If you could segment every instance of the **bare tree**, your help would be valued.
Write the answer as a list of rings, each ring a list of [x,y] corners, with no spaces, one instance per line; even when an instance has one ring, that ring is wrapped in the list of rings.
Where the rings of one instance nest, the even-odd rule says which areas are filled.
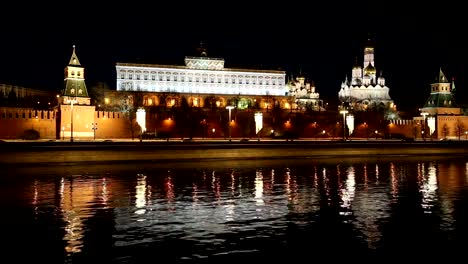
[[[444,124],[443,128],[442,129],[444,139],[446,139],[448,134],[449,134],[449,126],[448,128],[447,124]]]
[[[459,120],[461,119],[457,119],[457,121],[455,125],[455,128],[458,138],[459,141],[461,138],[461,133],[462,135],[464,128],[465,130],[463,123]]]
[[[131,135],[133,141],[136,135],[140,135],[142,131],[140,125],[136,121],[136,114],[138,107],[142,107],[142,102],[143,96],[141,92],[121,91],[115,94],[113,99],[113,104],[110,106],[108,108],[114,111],[121,112],[126,121],[126,127],[130,130]]]

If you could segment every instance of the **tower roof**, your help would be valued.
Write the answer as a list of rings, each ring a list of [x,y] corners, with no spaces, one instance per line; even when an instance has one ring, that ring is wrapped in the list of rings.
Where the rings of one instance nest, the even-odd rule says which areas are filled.
[[[440,69],[439,74],[437,79],[436,80],[437,83],[449,83],[449,82],[443,72],[441,68]]]
[[[70,60],[69,63],[70,66],[81,66],[81,65],[75,52],[75,45],[73,45],[73,52]]]

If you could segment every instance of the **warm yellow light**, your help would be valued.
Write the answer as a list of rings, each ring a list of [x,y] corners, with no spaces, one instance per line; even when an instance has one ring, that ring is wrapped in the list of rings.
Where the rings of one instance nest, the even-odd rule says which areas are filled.
[[[148,105],[152,105],[153,104],[152,99],[148,99]]]
[[[105,104],[109,104],[110,101],[109,98],[105,98]]]
[[[289,108],[290,106],[290,104],[289,103],[285,103],[285,108]]]
[[[171,99],[171,106],[174,106],[175,104],[175,99]]]
[[[219,107],[220,105],[220,101],[216,101],[216,106]]]

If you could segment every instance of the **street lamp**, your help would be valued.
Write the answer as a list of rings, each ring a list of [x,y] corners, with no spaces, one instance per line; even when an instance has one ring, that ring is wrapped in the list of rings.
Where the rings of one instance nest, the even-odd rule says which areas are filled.
[[[231,141],[231,109],[235,108],[233,107],[235,106],[226,106],[226,109],[230,110],[229,111],[229,123],[228,121],[229,129],[229,141]]]
[[[430,113],[424,112],[423,112],[419,115],[423,116],[423,120],[422,131],[424,131],[425,131],[426,123],[425,124],[426,116]],[[425,135],[423,134],[425,133],[421,132],[422,136]]]
[[[377,141],[378,134],[378,130],[375,130],[375,135]]]
[[[368,125],[365,121],[364,123],[366,138],[367,141],[369,138]]]
[[[62,140],[66,139],[65,138],[64,131],[65,133],[65,126],[62,126]]]
[[[468,140],[468,131],[465,131],[465,140]]]
[[[74,99],[70,100],[71,102],[71,133],[70,142],[73,142],[74,141],[73,136],[73,109]]]
[[[346,141],[346,114],[349,112],[346,110],[340,110],[340,114],[343,114],[343,140]]]
[[[92,127],[94,135],[94,140],[96,140],[96,131],[98,128],[97,127],[98,123],[92,123]]]

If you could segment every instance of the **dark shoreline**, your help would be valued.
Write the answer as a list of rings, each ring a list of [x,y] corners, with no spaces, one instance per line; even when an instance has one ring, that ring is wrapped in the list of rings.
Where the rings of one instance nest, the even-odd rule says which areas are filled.
[[[122,163],[131,162],[164,162],[197,161],[275,159],[321,158],[354,157],[396,156],[401,155],[412,156],[447,155],[468,155],[468,142],[462,141],[405,142],[391,141],[350,141],[346,142],[334,141],[259,141],[253,140],[248,142],[216,142],[212,141],[176,142],[76,142],[10,142],[0,144],[0,164],[63,164],[87,162],[91,164],[96,164],[114,162]]]

